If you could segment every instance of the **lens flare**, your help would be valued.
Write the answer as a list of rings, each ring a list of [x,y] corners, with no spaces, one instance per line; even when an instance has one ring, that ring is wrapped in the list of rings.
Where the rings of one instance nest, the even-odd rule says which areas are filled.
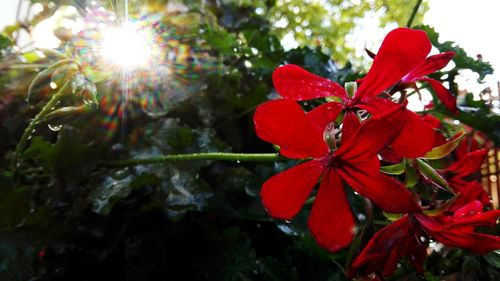
[[[126,23],[119,27],[113,27],[107,28],[102,31],[102,39],[100,48],[100,54],[104,60],[109,60],[109,62],[126,70],[131,70],[135,68],[145,68],[151,63],[153,56],[154,44],[151,39],[151,34],[148,34],[147,30],[140,30],[131,23]]]
[[[78,56],[89,73],[107,77],[101,84],[99,93],[100,113],[95,116],[96,120],[109,140],[121,135],[131,136],[139,128],[138,121],[144,118],[155,118],[163,116],[185,100],[202,91],[206,85],[204,78],[215,72],[223,71],[223,67],[199,34],[202,21],[196,14],[182,14],[165,12],[149,14],[135,13],[124,19],[114,12],[96,4],[87,7],[82,15],[85,28],[73,40],[72,44],[75,48]]]

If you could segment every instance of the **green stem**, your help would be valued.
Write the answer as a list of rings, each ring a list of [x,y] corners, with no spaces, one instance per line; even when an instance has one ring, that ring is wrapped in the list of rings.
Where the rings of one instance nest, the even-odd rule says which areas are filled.
[[[53,110],[57,103],[64,94],[69,85],[69,82],[66,82],[59,90],[56,94],[54,94],[51,98],[38,114],[32,120],[28,126],[25,130],[17,146],[16,145],[15,156],[19,157],[23,149],[26,145],[30,137],[33,133],[35,129],[43,120],[45,116]]]
[[[192,161],[213,160],[234,161],[249,162],[253,161],[264,162],[269,162],[278,161],[284,159],[279,154],[269,153],[248,154],[240,153],[229,153],[214,152],[210,153],[179,154],[175,155],[167,155],[151,158],[131,159],[112,161],[101,161],[99,165],[106,167],[123,167],[141,165],[159,164],[169,162]]]
[[[417,0],[417,1],[414,7],[406,25],[406,27],[411,27],[412,24],[420,6],[422,2],[422,0]]]
[[[46,68],[50,66],[47,64],[15,64],[7,67],[5,68],[12,69],[31,69]]]

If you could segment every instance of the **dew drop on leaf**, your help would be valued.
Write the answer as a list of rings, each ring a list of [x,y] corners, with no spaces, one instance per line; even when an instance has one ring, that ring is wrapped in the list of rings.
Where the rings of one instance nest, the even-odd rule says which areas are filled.
[[[56,132],[61,130],[62,126],[63,125],[53,125],[49,124],[48,127],[50,130]]]

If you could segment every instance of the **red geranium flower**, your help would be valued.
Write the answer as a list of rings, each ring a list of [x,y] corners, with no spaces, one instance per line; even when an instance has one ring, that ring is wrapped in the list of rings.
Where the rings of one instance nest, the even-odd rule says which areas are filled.
[[[454,151],[455,158],[460,159],[466,155],[470,152],[475,151],[481,149],[489,149],[495,146],[493,142],[482,132],[463,124],[460,125],[465,129],[466,135],[464,139],[458,146]]]
[[[261,192],[262,203],[270,215],[276,218],[290,220],[298,213],[321,176],[321,182],[308,222],[309,229],[319,244],[334,252],[351,243],[355,227],[355,221],[346,198],[343,181],[360,194],[370,199],[383,210],[393,213],[400,213],[421,210],[413,200],[411,194],[400,182],[380,173],[377,152],[392,141],[399,132],[404,124],[402,108],[366,120],[347,141],[343,140],[339,149],[332,152],[323,138],[324,128],[316,125],[317,118],[316,111],[306,114],[296,102],[288,100],[278,100],[267,102],[259,106],[255,112],[254,119],[256,133],[261,139],[280,146],[280,153],[289,158],[302,159],[313,158],[272,177],[264,183]],[[329,111],[333,121],[339,111]]]
[[[436,216],[429,216],[421,212],[407,215],[377,232],[351,265],[349,272],[351,276],[358,274],[369,274],[380,270],[385,277],[394,273],[398,260],[402,258],[409,258],[419,272],[423,272],[423,263],[427,254],[426,249],[430,237],[448,246],[463,248],[477,253],[484,254],[494,250],[500,249],[500,237],[476,232],[475,227],[494,227],[500,215],[500,209],[482,213],[483,205],[478,201],[473,201],[452,212],[448,211]]]
[[[439,70],[445,67],[453,57],[456,53],[452,51],[430,56],[428,58],[409,73],[402,78],[401,83],[406,86],[411,85],[416,83],[414,82],[427,82],[435,92],[438,97],[449,110],[454,113],[458,113],[458,109],[456,103],[456,98],[442,85],[440,81],[427,77],[426,76]]]
[[[323,128],[332,121],[330,111],[337,112],[344,109],[344,117],[342,133],[344,140],[350,138],[359,126],[360,122],[356,113],[359,109],[366,110],[373,115],[378,115],[400,106],[386,98],[376,97],[381,93],[394,85],[424,62],[431,48],[431,44],[425,32],[404,28],[399,28],[390,32],[385,38],[378,53],[373,62],[372,66],[354,95],[350,97],[342,87],[333,81],[317,76],[295,65],[286,65],[276,69],[273,75],[273,82],[276,89],[283,98],[291,100],[298,101],[335,96],[342,99],[342,103],[330,102],[318,107],[314,110],[319,118],[317,125]],[[395,152],[402,157],[415,158],[422,156],[433,148],[434,132],[417,114],[405,109],[401,121],[406,123],[400,135],[391,146]]]
[[[468,153],[450,166],[442,171],[441,172],[447,180],[450,186],[455,192],[459,193],[459,196],[450,208],[451,209],[455,209],[468,203],[475,200],[479,200],[484,206],[490,206],[491,204],[488,194],[482,187],[480,183],[470,178],[479,172],[482,164],[484,161],[488,153],[488,149],[483,149]]]
[[[370,240],[363,250],[354,261],[349,269],[349,275],[352,277],[356,275],[365,275],[381,272],[385,277],[393,274],[397,266],[398,261],[403,258],[408,258],[419,272],[424,272],[423,265],[427,253],[426,251],[428,243],[425,239],[426,233],[416,224],[415,220],[412,216],[406,215],[400,219],[378,231]]]

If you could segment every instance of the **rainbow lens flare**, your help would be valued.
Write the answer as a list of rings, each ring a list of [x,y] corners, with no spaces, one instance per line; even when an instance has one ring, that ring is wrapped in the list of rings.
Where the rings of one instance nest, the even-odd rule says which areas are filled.
[[[176,14],[160,13],[126,17],[126,21],[122,20],[114,13],[96,5],[86,9],[84,19],[85,27],[78,35],[77,39],[72,42],[80,58],[91,72],[103,73],[108,77],[105,87],[98,87],[101,111],[99,121],[109,139],[115,136],[119,130],[123,136],[123,130],[130,131],[130,119],[146,114],[153,117],[162,116],[178,104],[202,90],[205,84],[203,77],[220,69],[217,59],[211,55],[210,51],[197,36],[197,24],[185,26],[186,14],[182,21],[175,22]],[[196,27],[195,33],[191,29],[192,25]],[[199,20],[193,16],[193,21]]]

